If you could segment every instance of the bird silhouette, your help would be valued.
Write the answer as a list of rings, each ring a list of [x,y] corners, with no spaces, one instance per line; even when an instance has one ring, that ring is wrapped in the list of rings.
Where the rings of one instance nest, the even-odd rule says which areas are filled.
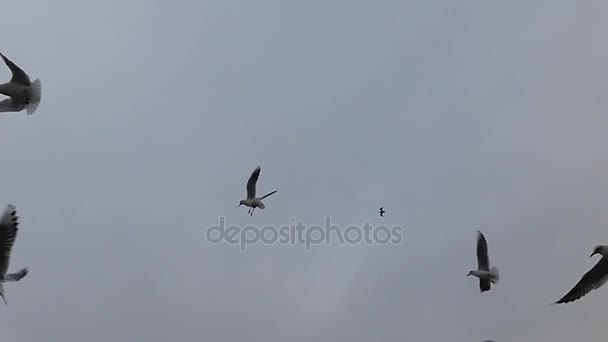
[[[247,199],[239,201],[239,206],[244,205],[250,207],[248,214],[252,215],[255,208],[265,209],[265,205],[261,200],[266,198],[277,192],[277,190],[271,192],[259,198],[256,197],[256,186],[260,173],[261,169],[258,165],[254,170],[249,179],[246,186],[247,190]]]

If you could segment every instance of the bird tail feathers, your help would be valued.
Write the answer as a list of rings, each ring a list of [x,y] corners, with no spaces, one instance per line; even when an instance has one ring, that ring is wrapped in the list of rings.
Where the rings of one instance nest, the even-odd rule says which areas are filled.
[[[37,109],[39,104],[41,101],[41,82],[38,78],[31,83],[30,88],[31,88],[30,99],[29,103],[26,108],[27,114],[30,115],[34,113]]]

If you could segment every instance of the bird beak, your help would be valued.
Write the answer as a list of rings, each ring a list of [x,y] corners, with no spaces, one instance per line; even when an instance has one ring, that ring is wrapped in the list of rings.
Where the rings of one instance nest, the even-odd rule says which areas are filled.
[[[590,256],[591,257],[592,257],[596,254],[598,253],[594,251]]]

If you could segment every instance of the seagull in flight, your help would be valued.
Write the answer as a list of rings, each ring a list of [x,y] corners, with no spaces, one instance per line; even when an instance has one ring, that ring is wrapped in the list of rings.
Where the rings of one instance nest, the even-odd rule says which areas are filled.
[[[556,302],[551,304],[559,304],[572,302],[577,300],[586,295],[590,292],[599,288],[605,284],[608,279],[608,246],[604,245],[599,245],[594,248],[590,258],[599,253],[602,257],[593,268],[583,275],[579,281],[566,295]]]
[[[28,115],[34,114],[41,100],[41,83],[39,79],[31,81],[28,75],[18,66],[1,53],[0,56],[11,71],[12,73],[12,77],[10,81],[0,85],[0,93],[10,97],[0,102],[0,112],[18,112],[25,109]]]
[[[384,217],[384,213],[385,213],[384,207],[380,207],[379,212],[380,216],[383,217]]]
[[[26,276],[29,272],[26,267],[15,273],[7,273],[9,265],[11,251],[15,241],[18,229],[18,217],[16,214],[16,209],[14,205],[10,204],[6,206],[6,207],[0,218],[0,294],[6,305],[8,305],[4,294],[3,282],[17,282]]]
[[[477,233],[477,253],[478,269],[470,271],[467,276],[471,276],[472,275],[479,278],[479,285],[481,293],[491,290],[491,283],[498,283],[499,279],[499,274],[498,269],[494,266],[490,268],[490,263],[488,253],[488,249],[487,242],[484,235],[479,231]]]
[[[265,209],[265,206],[261,200],[266,198],[277,192],[277,190],[271,192],[259,198],[256,197],[256,185],[260,174],[261,168],[258,166],[253,172],[250,177],[247,183],[247,198],[239,202],[239,206],[244,205],[250,207],[248,214],[252,215],[255,208]]]

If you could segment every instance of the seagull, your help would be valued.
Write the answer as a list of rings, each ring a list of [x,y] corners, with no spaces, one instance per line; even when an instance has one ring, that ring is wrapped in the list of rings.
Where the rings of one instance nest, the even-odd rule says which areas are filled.
[[[383,217],[384,217],[384,213],[385,213],[384,207],[380,207],[379,212],[380,216]]]
[[[277,192],[277,190],[271,192],[259,198],[255,197],[256,193],[256,184],[258,180],[260,174],[261,168],[258,166],[253,172],[250,177],[247,183],[247,199],[239,201],[239,206],[244,205],[250,207],[248,212],[251,216],[255,208],[265,209],[265,205],[260,201],[266,198]]]
[[[16,209],[14,205],[8,204],[5,209],[0,218],[0,294],[6,305],[8,305],[4,294],[3,282],[17,282],[26,276],[29,271],[27,267],[15,273],[7,273],[8,269],[11,251],[15,241],[18,229],[18,216],[16,216]]]
[[[602,257],[593,268],[583,275],[577,284],[562,298],[553,304],[569,303],[577,300],[584,296],[590,292],[599,288],[605,284],[608,279],[608,245],[599,245],[594,248],[590,258],[599,253]]]
[[[10,97],[0,102],[0,112],[18,112],[25,109],[28,115],[34,114],[41,100],[41,83],[39,79],[37,79],[32,82],[27,74],[18,66],[1,53],[0,56],[12,72],[12,77],[10,81],[0,85],[0,93]]]
[[[479,285],[481,293],[489,291],[491,287],[491,283],[498,283],[499,279],[499,274],[498,269],[494,266],[490,268],[490,263],[488,253],[487,241],[482,233],[479,230],[477,233],[477,250],[478,270],[473,270],[469,272],[467,276],[471,276],[472,275],[479,278]]]

